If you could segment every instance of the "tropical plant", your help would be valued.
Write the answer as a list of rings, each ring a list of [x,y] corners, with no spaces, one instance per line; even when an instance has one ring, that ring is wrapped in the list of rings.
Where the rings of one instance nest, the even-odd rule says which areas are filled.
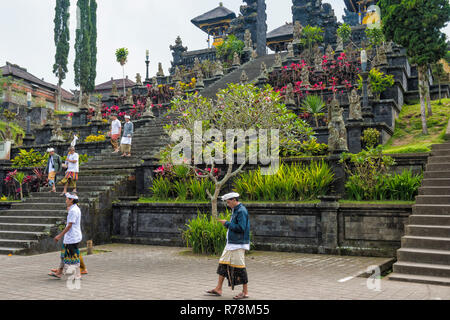
[[[242,53],[245,46],[244,42],[240,40],[234,35],[230,34],[232,35],[228,35],[222,44],[216,47],[217,56],[218,58],[223,60],[229,64],[230,64],[233,59],[235,53],[237,53],[240,57]]]
[[[159,177],[155,179],[154,178],[152,187],[150,188],[153,194],[153,197],[157,199],[163,200],[167,200],[169,199],[172,187],[171,185],[171,181],[163,177]]]
[[[324,31],[319,27],[313,27],[309,25],[308,25],[304,27],[303,27],[301,35],[301,42],[304,46],[308,47],[310,53],[311,53],[313,44],[318,43],[323,41],[323,35],[322,35]]]
[[[42,167],[46,166],[47,158],[45,154],[43,155],[33,149],[31,149],[28,151],[24,149],[19,149],[19,153],[12,161],[12,166],[13,168],[36,167]]]
[[[344,23],[337,29],[337,33],[340,38],[342,39],[343,43],[345,43],[350,39],[352,31],[350,25]]]
[[[380,28],[374,27],[376,28],[366,28],[365,32],[371,46],[375,47],[381,45],[385,40],[385,38],[382,29]]]
[[[23,183],[26,176],[25,173],[21,172],[16,172],[18,173],[14,175],[14,180],[18,182],[19,183],[20,193],[20,198],[22,201],[23,197]]]
[[[394,85],[394,76],[385,74],[381,71],[375,68],[372,68],[369,73],[369,85],[370,89],[375,95],[376,100],[379,100],[382,92],[383,92],[388,88]],[[358,88],[361,89],[363,85],[363,80],[361,75],[358,75],[359,78],[358,83]]]
[[[182,232],[182,237],[185,242],[187,247],[192,247],[193,253],[201,254],[216,255],[220,255],[225,247],[227,241],[226,237],[227,233],[227,229],[212,216],[198,212],[197,217],[193,219],[189,220],[188,224],[186,224],[187,229]],[[228,210],[226,213],[222,213],[219,215],[219,219],[226,220],[230,220],[231,214]]]
[[[124,66],[127,62],[127,60],[129,52],[127,48],[120,48],[118,49],[117,49],[115,54],[116,56],[116,61],[122,66],[123,72],[123,84],[124,96],[126,95],[125,88],[125,77]]]
[[[90,135],[87,137],[86,138],[84,142],[88,143],[91,142],[102,142],[106,140],[106,139],[105,135],[101,134],[99,135]]]
[[[318,117],[324,115],[325,104],[320,96],[316,95],[308,95],[302,104],[305,111],[313,115],[315,120],[316,128],[319,127],[318,121]]]

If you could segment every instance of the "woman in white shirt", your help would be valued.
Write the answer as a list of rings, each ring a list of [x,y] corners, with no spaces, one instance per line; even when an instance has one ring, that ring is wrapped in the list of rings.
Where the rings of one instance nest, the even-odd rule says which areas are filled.
[[[73,193],[77,193],[76,186],[76,181],[78,180],[79,164],[79,155],[75,152],[75,148],[70,146],[69,151],[65,164],[66,167],[67,165],[67,170],[65,176],[59,183],[60,184],[64,184],[64,190],[61,196],[65,196],[67,192],[67,187],[70,185],[73,189]]]

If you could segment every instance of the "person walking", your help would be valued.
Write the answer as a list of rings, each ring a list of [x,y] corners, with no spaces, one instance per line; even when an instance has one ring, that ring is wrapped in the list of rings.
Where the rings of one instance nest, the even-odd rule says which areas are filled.
[[[129,115],[125,115],[125,121],[123,133],[123,136],[121,140],[121,144],[120,148],[122,153],[122,157],[131,157],[131,143],[134,130],[134,126],[132,122],[130,121],[130,117]]]
[[[109,135],[111,139],[111,143],[113,147],[114,151],[111,153],[117,153],[120,151],[118,141],[120,137],[121,133],[121,124],[117,117],[114,113],[111,117],[112,122],[111,123],[111,129],[109,133]]]
[[[226,201],[228,207],[232,208],[232,215],[230,221],[224,220],[217,220],[228,229],[227,234],[227,242],[219,262],[217,273],[219,275],[218,284],[214,289],[206,291],[210,295],[221,296],[224,279],[227,278],[229,287],[230,285],[233,291],[234,287],[243,284],[243,291],[234,297],[234,299],[244,299],[249,297],[248,292],[248,279],[245,262],[245,251],[250,250],[250,224],[248,212],[244,205],[239,202],[239,193],[228,193],[222,197],[222,201]]]
[[[57,153],[56,155],[55,150],[54,148],[50,148],[46,150],[49,155],[46,167],[44,171],[44,174],[48,174],[48,185],[53,189],[49,192],[53,192],[56,193],[56,184],[55,184],[57,172],[58,174],[62,169],[62,162],[61,158]]]
[[[57,272],[52,272],[48,275],[61,279],[62,275],[65,275],[69,269],[75,268],[75,280],[81,279],[80,266],[80,252],[78,246],[82,239],[81,224],[81,211],[77,204],[79,199],[75,194],[66,193],[66,204],[68,213],[66,225],[64,230],[54,238],[54,242],[59,242],[63,237],[63,243],[60,257],[62,258]]]
[[[69,147],[69,151],[66,159],[65,166],[67,166],[67,169],[64,178],[58,183],[60,184],[64,184],[64,190],[61,196],[64,196],[67,192],[67,187],[69,186],[73,188],[73,193],[77,193],[76,186],[76,181],[78,180],[79,166],[79,155],[75,152],[75,148],[73,147]]]

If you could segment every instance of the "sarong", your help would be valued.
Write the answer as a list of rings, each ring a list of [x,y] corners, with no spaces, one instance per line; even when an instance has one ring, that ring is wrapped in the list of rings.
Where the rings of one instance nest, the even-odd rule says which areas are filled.
[[[58,184],[64,184],[68,183],[70,187],[76,188],[76,182],[78,179],[78,173],[76,172],[66,172],[65,176],[64,177]]]
[[[80,253],[78,248],[78,244],[64,244],[62,245],[61,256],[61,261],[60,268],[63,268],[65,272],[70,266],[75,267],[80,267]]]
[[[48,184],[49,186],[53,186],[55,183],[56,172],[54,171],[48,173]]]
[[[234,290],[235,285],[248,284],[248,278],[245,263],[245,249],[231,250],[233,251],[224,250],[224,251],[219,261],[219,265],[216,273],[228,279],[228,285]]]

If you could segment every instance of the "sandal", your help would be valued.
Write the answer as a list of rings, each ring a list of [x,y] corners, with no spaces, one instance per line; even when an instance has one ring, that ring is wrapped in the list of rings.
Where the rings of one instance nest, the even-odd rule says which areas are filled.
[[[206,291],[207,294],[210,294],[216,296],[221,296],[220,292],[219,294],[215,289],[210,290]]]
[[[61,279],[62,277],[62,275],[59,275],[59,277],[56,273],[52,272],[48,274],[49,276],[54,277],[58,279]]]
[[[234,297],[232,298],[236,300],[237,300],[249,298],[249,296],[244,294],[242,291],[241,293],[240,293]]]

